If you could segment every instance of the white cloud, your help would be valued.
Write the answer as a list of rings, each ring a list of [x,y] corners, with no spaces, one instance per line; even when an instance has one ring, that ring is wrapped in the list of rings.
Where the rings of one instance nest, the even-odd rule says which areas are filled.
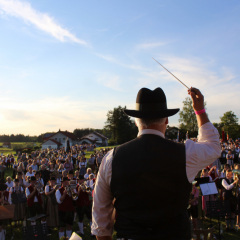
[[[78,38],[73,34],[71,33],[66,29],[62,27],[51,17],[48,14],[39,12],[31,7],[30,3],[24,1],[14,0],[0,0],[0,10],[6,14],[12,16],[19,18],[23,20],[28,23],[30,23],[39,29],[49,34],[55,38],[62,42],[69,41],[77,43],[83,45],[88,45],[85,41]]]
[[[135,47],[138,49],[146,49],[146,50],[162,46],[166,45],[168,43],[162,42],[148,42],[150,43],[145,43],[139,44]]]
[[[212,64],[213,62],[195,58],[186,58],[167,56],[169,57],[155,58],[165,67],[189,87],[193,86],[199,88],[205,96],[205,100],[207,103],[207,111],[210,117],[213,122],[218,122],[220,121],[219,117],[223,115],[227,111],[232,110],[238,117],[240,120],[239,110],[240,94],[239,96],[240,83],[237,82],[237,78],[231,69],[224,67],[217,67]],[[178,107],[182,108],[182,102],[187,96],[187,89],[183,86],[172,76],[160,66],[161,65],[155,67],[141,72],[142,76],[138,78],[136,84],[139,88],[144,86],[153,89],[160,86],[165,91],[168,101],[168,106],[173,108]],[[172,125],[178,125],[178,121],[176,117],[174,122],[170,121]]]

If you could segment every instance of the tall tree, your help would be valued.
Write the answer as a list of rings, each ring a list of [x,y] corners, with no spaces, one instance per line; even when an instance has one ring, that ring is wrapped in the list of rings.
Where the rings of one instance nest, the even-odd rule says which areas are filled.
[[[196,116],[193,109],[192,105],[192,101],[190,97],[187,97],[183,102],[183,107],[182,111],[179,112],[180,120],[179,118],[180,125],[180,129],[186,132],[187,131],[189,132],[189,136],[194,136],[197,134],[198,128]]]
[[[128,141],[132,139],[136,136],[137,129],[135,125],[131,120],[129,116],[127,116],[124,112],[125,107],[118,106],[118,107],[113,109],[113,110],[108,111],[107,115],[107,119],[105,127],[104,126],[105,130],[106,131],[111,133],[111,137],[110,142],[113,143],[117,144],[121,144]]]
[[[238,125],[238,119],[236,115],[235,116],[234,112],[230,111],[226,112],[225,112],[222,117],[220,117],[221,122],[222,126]]]
[[[225,112],[222,117],[220,117],[221,122],[219,124],[223,130],[229,134],[229,137],[235,139],[239,137],[240,135],[240,126],[238,124],[238,119],[236,115],[231,111],[227,111],[229,112]]]

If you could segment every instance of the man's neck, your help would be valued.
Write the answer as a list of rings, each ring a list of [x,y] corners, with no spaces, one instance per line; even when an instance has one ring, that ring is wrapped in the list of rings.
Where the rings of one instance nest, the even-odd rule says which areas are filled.
[[[166,127],[162,125],[157,125],[153,124],[153,125],[146,127],[148,128],[143,127],[140,129],[139,130],[141,131],[145,129],[149,129],[156,130],[162,132],[165,136]]]

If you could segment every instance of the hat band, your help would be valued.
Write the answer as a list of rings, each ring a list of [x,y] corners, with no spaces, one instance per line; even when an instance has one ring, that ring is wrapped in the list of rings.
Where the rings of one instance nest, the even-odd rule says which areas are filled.
[[[136,109],[137,111],[150,112],[158,111],[162,110],[166,110],[167,108],[167,106],[165,102],[163,103],[154,103],[156,104],[148,103],[136,103]]]

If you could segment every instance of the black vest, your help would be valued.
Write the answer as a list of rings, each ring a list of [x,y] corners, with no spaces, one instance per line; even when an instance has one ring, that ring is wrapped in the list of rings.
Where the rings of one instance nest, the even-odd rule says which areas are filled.
[[[191,185],[188,181],[186,174],[186,165],[185,146],[165,139],[159,136],[150,134],[146,134],[120,146],[115,149],[112,164],[112,169],[111,190],[115,200],[116,216],[115,229],[119,238],[142,239],[167,239],[182,240],[190,239],[190,228],[187,210],[191,189]]]
[[[225,200],[230,199],[234,197],[233,194],[233,189],[228,190],[224,188],[223,187],[224,191],[224,198]],[[233,179],[229,180],[230,179],[225,178],[225,180],[228,184],[229,185],[233,183],[235,181]]]

